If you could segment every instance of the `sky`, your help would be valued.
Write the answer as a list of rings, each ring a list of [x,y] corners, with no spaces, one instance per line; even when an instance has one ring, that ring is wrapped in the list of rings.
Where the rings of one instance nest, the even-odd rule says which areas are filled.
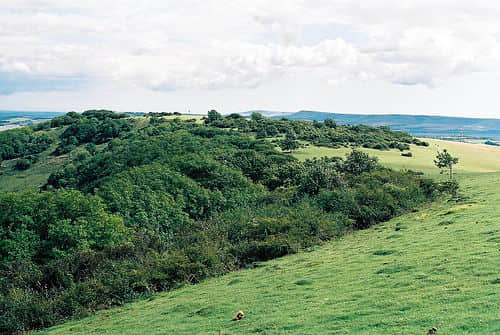
[[[159,111],[204,113],[211,108],[226,113],[262,110],[289,112],[304,110],[344,113],[378,114],[395,113],[500,118],[500,96],[497,92],[500,81],[500,2],[489,0],[272,0],[232,1],[196,0],[120,0],[17,0],[0,2],[0,110],[22,110],[81,111],[94,108],[107,108],[119,111]]]

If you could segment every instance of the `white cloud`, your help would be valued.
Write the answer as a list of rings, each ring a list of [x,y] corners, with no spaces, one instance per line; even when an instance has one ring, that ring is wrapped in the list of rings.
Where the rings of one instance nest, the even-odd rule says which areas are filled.
[[[308,73],[324,84],[338,84],[348,80],[379,81],[401,85],[443,86],[452,78],[478,72],[495,73],[499,68],[500,5],[493,1],[436,0],[286,0],[225,1],[207,0],[165,1],[157,0],[135,1],[91,0],[80,2],[64,0],[20,0],[0,4],[0,72],[52,77],[88,78],[88,82],[107,83],[111,86],[120,83],[156,91],[203,89],[253,88],[278,81],[288,75]],[[313,45],[301,43],[301,30],[307,25],[336,27],[332,23],[345,27],[362,37],[363,42],[353,43],[343,30],[331,36],[324,36]]]

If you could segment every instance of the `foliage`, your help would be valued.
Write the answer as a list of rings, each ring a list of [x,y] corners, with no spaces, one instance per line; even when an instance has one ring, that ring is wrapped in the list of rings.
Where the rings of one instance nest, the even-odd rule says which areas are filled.
[[[87,143],[101,144],[109,141],[114,138],[118,137],[122,134],[131,130],[131,126],[123,119],[108,117],[95,117],[96,113],[86,114],[88,112],[84,112],[83,115],[87,115],[89,118],[83,118],[71,124],[61,135],[61,143],[55,151],[56,154],[61,154],[69,152],[76,146]]]
[[[299,148],[299,143],[296,141],[288,137],[283,140],[279,141],[278,146],[284,151],[292,152],[293,151]]]
[[[500,227],[498,219],[498,204],[500,200],[500,173],[480,173],[476,172],[457,175],[468,201],[459,203],[438,201],[430,205],[418,206],[418,211],[411,212],[363,231],[358,231],[305,252],[263,263],[257,262],[251,268],[231,273],[221,277],[207,280],[125,306],[99,312],[96,316],[69,322],[42,332],[38,335],[137,334],[253,334],[365,334],[376,335],[399,334],[427,334],[431,327],[438,328],[437,334],[500,334],[500,321],[498,317],[500,278],[498,271]],[[460,151],[461,160],[473,159],[475,153],[484,151],[481,147],[464,146],[468,150],[474,149],[469,157]],[[243,310],[248,317],[238,322],[229,321],[238,310]]]
[[[355,175],[359,175],[366,172],[368,173],[373,171],[377,164],[377,157],[371,157],[367,154],[358,150],[354,150],[348,154],[343,166],[343,169],[348,173]]]
[[[27,156],[39,154],[49,148],[53,140],[50,136],[44,133],[36,133],[30,128],[26,127],[24,128],[14,129],[0,132],[0,162],[3,160],[7,160],[15,158],[22,158]]]
[[[374,148],[380,150],[387,150],[391,148],[396,148],[402,151],[410,149],[408,145],[412,143],[418,145],[429,145],[428,143],[418,140],[403,132],[393,131],[387,127],[372,127],[361,125],[350,126],[348,125],[339,125],[332,119],[326,119],[324,123],[282,119],[280,120],[267,119],[257,112],[253,112],[250,119],[244,118],[235,113],[225,117],[213,110],[211,110],[205,124],[219,128],[236,129],[241,132],[254,135],[257,138],[272,138],[280,136],[286,136],[285,140],[281,140],[278,145],[285,151],[295,150],[295,144],[291,140],[300,140],[307,141],[315,145],[328,147],[349,146],[362,146],[368,148]],[[288,146],[293,144],[293,148]]]
[[[267,137],[284,134],[286,141],[308,140],[344,143],[363,143],[359,136],[371,133],[386,137],[383,146],[396,138],[412,141],[410,137],[383,128],[347,127],[333,123],[304,123],[299,121],[269,120],[256,113],[249,120],[238,116],[224,117],[212,110],[203,124],[151,116],[144,122],[108,111],[87,111],[80,115],[70,115],[58,121],[59,144],[55,154],[68,153],[61,168],[51,174],[42,190],[0,194],[0,235],[0,333],[15,333],[48,326],[70,317],[78,317],[102,308],[124,303],[135,298],[248,266],[255,262],[279,257],[342,235],[351,230],[365,228],[398,215],[434,198],[439,191],[437,185],[409,172],[395,172],[381,167],[375,158],[354,149],[345,158],[317,159],[300,162],[287,153],[280,152]],[[31,130],[23,131],[27,138],[40,136]]]
[[[31,165],[31,161],[28,159],[18,159],[14,167],[18,170],[27,170]]]
[[[446,149],[443,149],[443,151],[438,153],[435,160],[434,161],[435,165],[440,169],[442,174],[443,170],[444,169],[448,169],[450,179],[454,178],[453,177],[453,166],[458,163],[459,159],[457,157],[453,157]]]

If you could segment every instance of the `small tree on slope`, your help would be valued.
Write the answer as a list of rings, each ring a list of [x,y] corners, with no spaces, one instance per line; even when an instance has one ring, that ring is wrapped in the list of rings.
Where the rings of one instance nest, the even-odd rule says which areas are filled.
[[[444,169],[448,169],[450,179],[454,178],[453,177],[453,166],[458,163],[459,159],[457,157],[453,157],[445,148],[442,152],[438,152],[438,153],[434,162],[437,167],[441,169],[441,173],[443,173]]]

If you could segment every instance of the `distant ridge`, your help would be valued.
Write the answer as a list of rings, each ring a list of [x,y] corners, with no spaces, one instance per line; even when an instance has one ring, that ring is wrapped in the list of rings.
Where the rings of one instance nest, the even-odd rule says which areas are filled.
[[[18,111],[0,110],[0,131],[17,128],[45,121],[64,114],[65,113],[60,112],[46,111]]]
[[[328,113],[313,111],[299,111],[299,112],[281,115],[268,115],[264,112],[261,114],[274,118],[284,118],[296,120],[323,121],[328,118],[333,118],[338,124],[364,124],[372,126],[389,126],[394,130],[398,130],[407,132],[414,136],[431,137],[458,137],[460,136],[500,140],[500,119],[472,118],[456,117],[413,115],[388,114],[378,115],[348,114]]]
[[[4,119],[22,117],[28,117],[34,119],[48,119],[65,114],[64,112],[46,111],[29,111],[7,110],[0,110],[0,119]]]

